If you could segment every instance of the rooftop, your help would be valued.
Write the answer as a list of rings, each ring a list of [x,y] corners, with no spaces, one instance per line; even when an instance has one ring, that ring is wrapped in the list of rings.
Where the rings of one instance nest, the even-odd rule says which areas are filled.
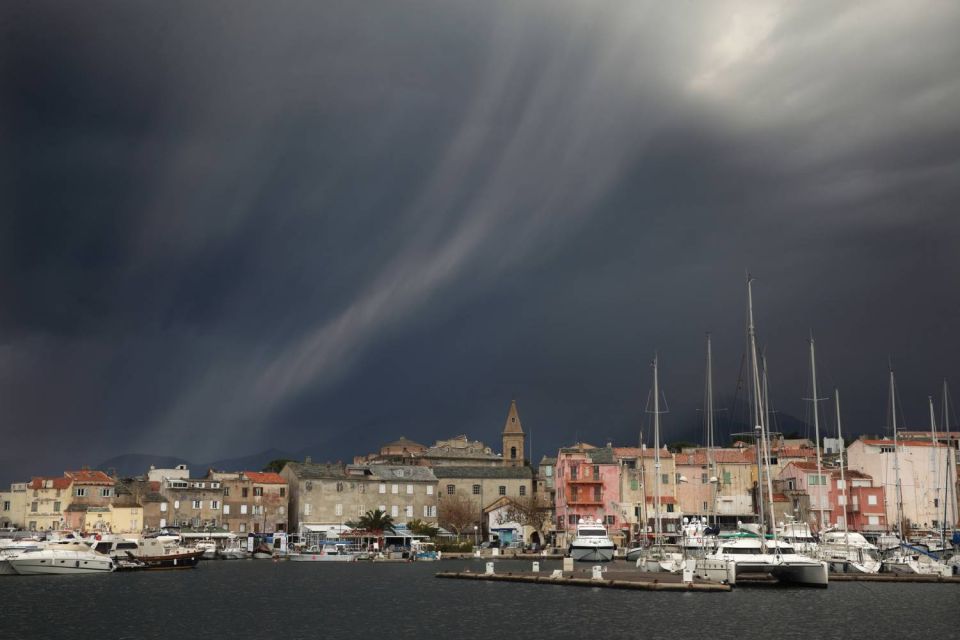
[[[96,470],[83,469],[78,471],[66,471],[64,475],[73,479],[73,483],[82,484],[107,485],[113,486],[115,480],[102,471]]]
[[[287,481],[279,473],[267,472],[243,471],[242,475],[254,483],[267,484],[287,484]]]
[[[433,468],[433,474],[439,479],[477,478],[528,479],[532,478],[532,470],[528,467],[510,467],[448,466]]]

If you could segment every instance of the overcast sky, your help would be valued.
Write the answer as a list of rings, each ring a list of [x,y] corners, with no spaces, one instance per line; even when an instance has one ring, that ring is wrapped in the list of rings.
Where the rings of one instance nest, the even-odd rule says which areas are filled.
[[[660,352],[665,439],[700,438],[705,331],[714,334],[718,406],[730,408],[744,349],[745,272],[754,273],[758,329],[769,360],[771,405],[803,420],[809,413],[808,333],[816,336],[822,397],[840,387],[845,431],[881,433],[887,421],[887,357],[893,358],[907,425],[927,424],[927,394],[938,394],[944,376],[960,383],[960,301],[960,4],[953,2],[460,2],[442,1],[211,3],[192,1],[179,4],[8,2],[0,10],[0,478],[98,463],[118,453],[149,452],[205,461],[274,447],[342,460],[401,434],[427,443],[463,432],[497,446],[510,399],[515,396],[536,458],[576,439],[634,444],[646,416],[652,352]]]

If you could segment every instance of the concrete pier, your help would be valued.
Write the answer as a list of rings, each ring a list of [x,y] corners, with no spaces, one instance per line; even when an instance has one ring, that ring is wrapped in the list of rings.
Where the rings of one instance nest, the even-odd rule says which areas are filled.
[[[728,585],[702,581],[683,583],[680,575],[664,574],[651,574],[632,571],[603,571],[603,579],[592,579],[589,572],[577,571],[572,573],[566,572],[557,578],[545,573],[541,574],[529,572],[485,573],[466,572],[441,572],[436,574],[437,578],[527,583],[534,584],[656,591],[709,592],[729,592],[732,588]]]

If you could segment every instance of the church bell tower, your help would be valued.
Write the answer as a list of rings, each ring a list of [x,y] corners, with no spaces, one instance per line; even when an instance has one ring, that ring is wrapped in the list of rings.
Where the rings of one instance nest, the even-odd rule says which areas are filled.
[[[516,401],[512,399],[502,435],[502,457],[504,465],[510,467],[525,467],[525,437],[517,410]]]

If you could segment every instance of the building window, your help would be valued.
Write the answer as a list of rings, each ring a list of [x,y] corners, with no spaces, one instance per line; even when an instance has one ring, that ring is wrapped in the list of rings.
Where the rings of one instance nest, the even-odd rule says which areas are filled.
[[[568,517],[568,523],[572,525],[573,525],[577,524],[578,520],[578,515],[576,514],[569,514]]]
[[[280,487],[279,490],[279,496],[281,497],[285,497],[286,493],[286,487]]]
[[[229,487],[226,487],[225,486],[223,495],[226,497],[229,497],[230,493],[229,492]]]
[[[241,506],[240,504],[240,514],[242,515],[246,515],[247,513],[247,506],[246,504],[242,504]],[[310,510],[310,505],[306,503],[305,508],[305,514],[309,516]]]
[[[174,508],[175,510],[179,510],[180,508],[180,502],[179,500],[175,500],[174,503]]]
[[[600,478],[600,472],[599,465],[594,465],[593,468],[593,479],[595,480],[599,480]]]
[[[724,471],[722,475],[723,475],[723,484],[727,484],[728,485],[732,483],[732,479],[731,472],[729,471]]]
[[[571,465],[570,468],[570,475],[571,479],[576,480],[577,478],[578,469],[577,465]]]
[[[708,476],[706,473],[702,473],[701,476],[701,483],[704,484],[708,483]]]
[[[188,483],[181,481],[171,481],[170,484],[171,488],[181,489],[185,489],[189,487]]]
[[[101,488],[99,493],[100,497],[111,497],[112,493],[112,489],[110,488]]]
[[[663,485],[669,484],[669,474],[664,473],[666,474],[661,474],[661,484],[665,484]]]
[[[616,517],[613,515],[606,515],[605,518],[605,523],[608,525],[614,525],[616,521]]]
[[[517,450],[515,446],[510,448],[510,455],[511,459],[516,459],[517,455]]]
[[[407,486],[406,484],[406,492],[409,496],[410,495],[414,493],[414,487],[412,484],[408,484]]]
[[[672,504],[667,504],[666,506],[666,510],[669,514],[670,513],[674,512],[674,505]]]
[[[709,507],[708,502],[703,502],[703,510],[704,512],[708,511]]]
[[[397,484],[392,484],[391,487],[391,493],[394,494],[398,494],[399,492],[399,485]]]
[[[220,502],[216,500],[212,500],[211,502],[210,500],[210,509],[215,510],[221,509],[220,508]]]
[[[336,491],[338,492],[342,492],[344,488],[344,486],[343,482],[337,482],[336,485]]]
[[[380,485],[379,483],[379,493],[381,494],[385,494],[386,492],[386,485],[385,483],[381,483]]]
[[[399,516],[399,509],[398,505],[392,505],[391,508],[391,516],[395,518]]]
[[[386,513],[387,508],[386,505],[379,505],[379,507],[378,507],[381,512]]]
[[[525,496],[526,494],[526,486],[522,485],[519,488],[519,495],[521,496]]]
[[[358,506],[358,511],[357,515],[361,517],[366,513],[365,505],[361,504],[359,505]]]
[[[837,489],[841,490],[846,488],[846,484],[845,480],[839,479],[837,481]]]
[[[595,486],[593,491],[594,495],[594,502],[601,502],[602,500],[602,487],[600,486]]]
[[[248,496],[249,489],[245,487],[246,488],[242,488],[241,495],[241,497],[245,498],[249,497]]]
[[[246,524],[242,522],[239,525],[239,532],[242,533],[246,532]]]
[[[31,504],[31,512],[36,513],[38,510],[38,501],[33,501]]]
[[[481,485],[479,484],[474,484],[472,487],[472,491],[473,495],[480,495],[481,493]]]
[[[85,497],[87,494],[87,489],[82,487],[79,487],[75,488],[75,496],[80,497]]]
[[[639,482],[637,478],[631,478],[630,483],[630,487],[632,491],[636,491],[639,490]]]
[[[343,505],[339,503],[335,505],[335,515],[338,516],[342,516],[343,514]]]
[[[451,484],[447,484],[447,494],[452,496],[455,492],[455,485]]]
[[[211,482],[210,486],[212,489],[216,489],[220,488],[220,483],[218,482]]]
[[[168,507],[168,503],[164,502],[163,502],[161,503],[160,504],[160,512],[166,512]]]
[[[264,513],[264,509],[263,505],[253,505],[252,511],[254,516],[255,515],[261,515]]]
[[[675,481],[678,485],[681,481],[681,474],[679,473],[675,473]]]
[[[405,510],[405,515],[408,519],[413,517],[413,506],[411,505],[406,505]]]
[[[5,511],[9,511],[11,506],[11,505],[10,501],[4,501],[3,504],[3,510]]]
[[[254,497],[258,497],[263,496],[263,488],[261,487],[254,487],[253,492]]]
[[[847,496],[841,495],[839,496],[838,497],[838,505],[840,506],[844,506],[847,504],[846,497]]]
[[[201,509],[201,501],[199,500],[193,500],[192,503],[192,508],[196,510]]]
[[[61,503],[60,501],[56,501],[55,503],[54,501],[53,511],[56,512],[60,512],[61,508]]]
[[[230,515],[230,506],[229,504],[224,504],[223,509],[223,511],[224,515]]]
[[[499,495],[503,496],[506,495],[506,486],[502,485],[500,485],[499,488]]]
[[[426,488],[426,494],[429,495],[433,495],[433,487],[432,485],[428,485]]]

